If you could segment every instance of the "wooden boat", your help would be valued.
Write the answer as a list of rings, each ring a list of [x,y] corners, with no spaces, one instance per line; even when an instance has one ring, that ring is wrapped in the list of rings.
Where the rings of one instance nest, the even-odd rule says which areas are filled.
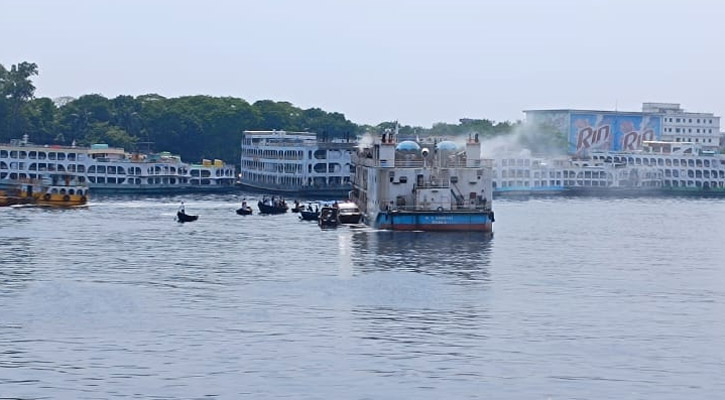
[[[265,198],[258,202],[259,212],[262,214],[279,214],[288,212],[288,207],[286,203],[283,199],[279,198],[271,197],[273,198]]]
[[[184,212],[178,210],[177,215],[177,221],[181,223],[188,222],[192,222],[197,220],[198,219],[198,215],[189,215]]]
[[[19,189],[15,188],[8,190],[0,190],[0,207],[4,207],[19,204],[25,204],[32,203],[33,199],[29,197],[23,197]]]
[[[252,208],[248,206],[243,206],[235,211],[239,215],[251,215],[253,212]]]
[[[330,207],[326,206],[321,209],[320,214],[318,221],[318,225],[322,228],[333,228],[337,227],[340,223],[339,216],[339,211],[337,207]]]
[[[41,179],[21,180],[11,183],[15,186],[8,191],[0,193],[0,206],[4,206],[18,204],[27,204],[50,207],[65,207],[82,206],[86,204],[88,200],[89,192],[87,184],[81,181],[83,178],[72,174],[62,173],[44,175]]]

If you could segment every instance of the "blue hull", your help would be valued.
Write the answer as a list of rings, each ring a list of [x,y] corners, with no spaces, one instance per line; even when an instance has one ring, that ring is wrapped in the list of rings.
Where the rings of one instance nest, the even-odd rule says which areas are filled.
[[[376,228],[381,229],[408,231],[464,231],[491,232],[494,219],[493,212],[439,212],[435,211],[425,212],[403,212],[396,211],[386,213],[384,212],[378,213],[375,219],[370,225]]]

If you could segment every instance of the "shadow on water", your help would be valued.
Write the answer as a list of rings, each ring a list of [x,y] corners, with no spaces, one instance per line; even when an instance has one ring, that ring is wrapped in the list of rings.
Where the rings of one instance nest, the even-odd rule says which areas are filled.
[[[466,284],[486,282],[490,279],[489,269],[491,257],[493,234],[484,236],[479,233],[447,233],[372,231],[360,231],[352,234],[352,260],[355,270],[362,273],[383,271],[412,272],[435,276],[454,276],[457,284]]]

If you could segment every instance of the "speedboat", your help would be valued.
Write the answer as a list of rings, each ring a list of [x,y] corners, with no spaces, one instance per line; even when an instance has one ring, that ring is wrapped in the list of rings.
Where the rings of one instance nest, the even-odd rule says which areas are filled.
[[[351,202],[343,202],[336,205],[339,210],[339,217],[340,223],[345,224],[359,224],[362,218],[362,214],[358,207],[355,203]]]

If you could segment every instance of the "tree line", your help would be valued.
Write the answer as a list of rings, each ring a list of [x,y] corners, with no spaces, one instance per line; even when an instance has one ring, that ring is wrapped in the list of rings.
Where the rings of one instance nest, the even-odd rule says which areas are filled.
[[[96,94],[84,95],[78,98],[36,98],[32,78],[39,74],[36,63],[22,62],[7,69],[0,63],[0,142],[6,143],[27,134],[33,142],[41,144],[80,145],[103,143],[129,150],[143,150],[168,151],[181,155],[184,160],[197,161],[203,158],[218,158],[234,163],[239,160],[241,132],[245,130],[277,130],[317,132],[327,138],[354,138],[369,132],[379,132],[395,128],[396,122],[383,122],[377,125],[358,125],[349,120],[341,113],[324,111],[318,108],[301,109],[286,101],[259,100],[251,104],[241,98],[198,95],[168,98],[155,94],[132,96],[125,95],[109,98]],[[398,127],[401,135],[422,137],[432,135],[463,135],[477,133],[484,138],[509,134],[520,127],[520,123],[496,122],[485,119],[461,119],[458,124],[439,123],[427,128],[404,125]]]

